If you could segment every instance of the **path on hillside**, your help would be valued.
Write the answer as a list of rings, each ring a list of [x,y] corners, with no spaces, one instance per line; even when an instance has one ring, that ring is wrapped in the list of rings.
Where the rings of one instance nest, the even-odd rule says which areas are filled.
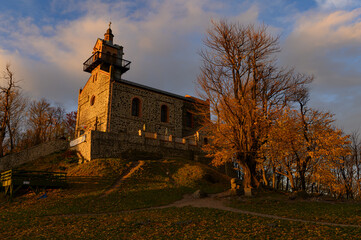
[[[226,201],[224,198],[225,193],[218,194],[213,194],[208,197],[202,198],[195,198],[190,194],[186,194],[182,199],[171,204],[157,207],[144,208],[140,209],[120,211],[115,212],[93,213],[66,214],[43,216],[44,217],[61,217],[84,216],[95,216],[117,214],[136,212],[163,209],[174,207],[182,207],[189,206],[199,208],[209,208],[227,211],[237,213],[267,218],[297,222],[316,224],[329,226],[344,227],[350,227],[361,228],[361,225],[344,224],[336,223],[324,222],[308,220],[298,219],[260,213],[237,209],[225,205]],[[128,171],[129,176],[135,171],[139,168],[141,163],[139,163]],[[116,189],[118,185],[114,185],[112,189]],[[123,177],[127,176],[126,172]],[[107,190],[110,191],[111,189]]]
[[[208,197],[204,198],[196,199],[190,194],[185,195],[182,199],[171,204],[163,206],[144,209],[134,210],[128,212],[157,209],[162,209],[172,207],[183,207],[188,206],[200,208],[210,208],[222,210],[232,212],[244,214],[261,217],[297,222],[317,224],[330,226],[347,227],[352,227],[361,228],[361,225],[342,224],[336,223],[324,222],[308,220],[298,219],[266,214],[248,211],[229,207],[225,205],[225,201],[222,196],[225,193],[213,194]]]
[[[101,197],[102,197],[106,196],[115,191],[118,189],[123,181],[128,178],[135,172],[143,165],[144,165],[144,161],[135,161],[131,163],[131,165],[122,172],[119,177],[111,187],[100,196]]]

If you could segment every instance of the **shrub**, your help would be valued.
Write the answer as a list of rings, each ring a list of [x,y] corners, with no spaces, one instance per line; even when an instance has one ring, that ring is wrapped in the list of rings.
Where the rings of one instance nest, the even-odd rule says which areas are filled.
[[[77,151],[75,150],[69,150],[69,149],[65,151],[59,156],[60,160],[62,160],[67,163],[76,163],[80,160],[79,159],[77,155]]]
[[[181,168],[172,176],[176,184],[183,186],[187,186],[192,187],[196,185],[201,182],[201,180],[205,177],[206,173],[200,166],[186,164]]]

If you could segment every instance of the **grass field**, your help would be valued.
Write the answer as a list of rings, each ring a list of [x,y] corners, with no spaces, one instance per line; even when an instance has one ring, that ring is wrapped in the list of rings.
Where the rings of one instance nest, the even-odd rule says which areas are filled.
[[[0,237],[12,239],[18,238],[29,239],[142,239],[357,239],[361,233],[360,229],[350,228],[343,228],[283,221],[263,218],[210,209],[185,207],[186,208],[174,208],[126,213],[85,216],[30,217],[12,220],[7,219],[7,221],[3,226]]]
[[[48,190],[46,198],[39,198],[43,193],[36,195],[32,192],[24,191],[11,202],[6,202],[4,197],[0,195],[0,239],[356,239],[361,237],[361,228],[347,227],[338,227],[265,218],[207,208],[196,208],[190,207],[149,210],[136,210],[139,209],[169,204],[182,198],[185,193],[191,193],[198,189],[210,193],[221,192],[229,187],[229,179],[209,168],[201,164],[179,159],[144,160],[142,167],[123,182],[117,190],[108,195],[104,194],[123,170],[131,165],[131,161],[116,159],[101,159],[80,165],[70,156],[64,153],[59,153],[21,167],[26,170],[37,166],[54,171],[62,170],[73,176],[106,176],[110,179],[97,184],[93,183],[73,184],[67,189]],[[272,193],[265,193],[257,197],[247,198],[236,198],[229,204],[233,207],[245,210],[302,219],[352,224],[361,224],[360,218],[361,210],[359,203],[351,202],[330,203],[299,200],[292,201],[282,194]]]
[[[356,225],[361,225],[361,202],[357,201],[325,201],[313,199],[301,200],[303,199],[293,200],[289,200],[288,196],[280,193],[268,193],[252,198],[247,198],[243,197],[233,200],[230,206],[236,208],[244,210],[291,218],[301,219],[305,220],[325,222]]]

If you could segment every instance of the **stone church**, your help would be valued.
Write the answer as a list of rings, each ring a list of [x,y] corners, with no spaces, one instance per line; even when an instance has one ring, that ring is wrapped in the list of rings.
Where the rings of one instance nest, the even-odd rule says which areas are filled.
[[[200,145],[208,140],[200,135],[200,130],[203,118],[197,113],[199,108],[209,109],[209,103],[187,95],[182,96],[143,85],[123,79],[123,74],[129,70],[131,62],[124,59],[123,47],[112,42],[114,37],[110,25],[102,39],[98,38],[94,46],[91,57],[86,60],[83,65],[83,70],[91,74],[85,86],[79,91],[78,104],[78,111],[76,127],[76,134],[78,138],[71,142],[71,146],[80,152],[84,158],[89,160],[100,157],[117,157],[122,152],[132,149],[155,152],[162,152],[166,155],[183,152],[196,152],[200,150]]]

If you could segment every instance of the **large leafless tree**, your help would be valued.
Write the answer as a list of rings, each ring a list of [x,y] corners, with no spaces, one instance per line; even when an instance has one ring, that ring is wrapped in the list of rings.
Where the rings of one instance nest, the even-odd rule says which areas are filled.
[[[301,74],[295,73],[293,69],[288,69],[277,66],[277,60],[274,55],[281,50],[278,45],[278,38],[267,33],[265,26],[258,26],[250,25],[246,26],[222,20],[218,22],[213,21],[204,41],[204,48],[200,53],[203,62],[198,80],[200,88],[200,97],[210,100],[211,116],[210,121],[206,123],[207,129],[211,134],[212,142],[204,148],[214,159],[214,164],[220,164],[233,160],[240,164],[244,173],[244,186],[255,188],[259,186],[260,182],[257,172],[257,163],[261,146],[267,142],[267,136],[272,124],[284,107],[300,95],[307,93],[306,85],[312,81],[312,77]]]
[[[0,157],[4,155],[6,149],[11,153],[15,147],[15,143],[18,139],[19,133],[19,124],[22,118],[26,105],[26,100],[21,93],[20,89],[15,79],[13,70],[11,70],[10,64],[7,64],[3,73],[0,83]],[[8,144],[5,143],[8,142]]]

